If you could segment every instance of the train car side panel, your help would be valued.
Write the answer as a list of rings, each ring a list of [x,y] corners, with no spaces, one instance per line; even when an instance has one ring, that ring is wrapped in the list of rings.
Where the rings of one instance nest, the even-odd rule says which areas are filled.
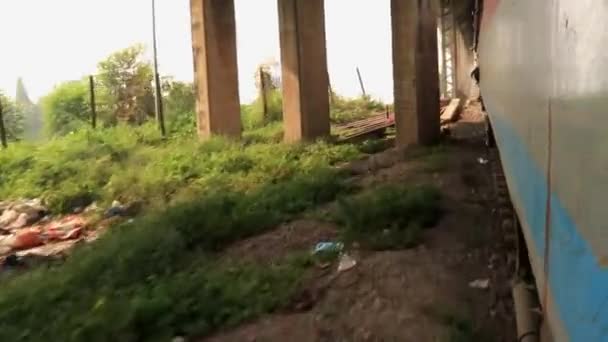
[[[549,0],[545,1],[485,0],[480,44],[480,62],[482,73],[482,91],[495,133],[512,198],[523,226],[541,299],[554,336],[559,341],[608,341],[608,211],[603,203],[608,189],[608,135],[606,131],[608,100],[608,25],[608,3],[601,0]]]

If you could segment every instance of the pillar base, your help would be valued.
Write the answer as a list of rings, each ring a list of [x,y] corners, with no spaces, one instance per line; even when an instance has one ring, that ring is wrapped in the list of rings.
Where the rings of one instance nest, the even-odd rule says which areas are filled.
[[[396,143],[400,146],[415,144],[429,145],[438,142],[440,135],[440,100],[438,62],[437,24],[437,6],[434,0],[391,0],[393,53],[394,94],[397,135]]]
[[[327,69],[324,6],[324,0],[278,0],[281,53],[283,98],[283,111],[285,131],[285,141],[292,142],[304,140],[313,140],[317,138],[329,136],[330,132],[329,111],[329,83]]]
[[[240,103],[238,87],[238,75],[234,0],[191,0],[192,39],[193,43],[194,69],[194,81],[195,85],[197,124],[199,136],[204,139],[214,135],[221,135],[240,138],[242,129],[240,115]]]

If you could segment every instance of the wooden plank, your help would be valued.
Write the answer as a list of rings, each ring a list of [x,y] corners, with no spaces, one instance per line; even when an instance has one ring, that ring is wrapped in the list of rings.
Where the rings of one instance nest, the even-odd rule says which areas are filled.
[[[449,104],[442,112],[440,120],[442,125],[445,124],[456,121],[461,110],[461,103],[460,99],[452,99]]]
[[[394,114],[389,114],[388,118],[385,112],[371,117],[335,127],[336,134],[340,140],[344,141],[371,134],[384,130],[394,125]]]

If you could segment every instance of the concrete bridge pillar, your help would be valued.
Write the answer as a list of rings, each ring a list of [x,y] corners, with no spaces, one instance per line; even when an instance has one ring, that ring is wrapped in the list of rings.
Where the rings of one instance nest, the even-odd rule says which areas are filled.
[[[238,86],[238,78],[235,17],[234,0],[190,0],[194,66],[197,120],[199,136],[206,138],[212,135],[222,135],[234,137],[241,137],[240,104]]]
[[[285,140],[289,142],[313,139],[330,135],[328,81],[324,8],[324,0],[278,0],[279,23],[281,52],[284,122],[285,128]]]
[[[404,146],[415,144],[431,144],[438,141],[440,132],[440,122],[438,58],[437,31],[437,5],[435,0],[391,0],[393,63],[395,116],[397,132],[397,145]]]

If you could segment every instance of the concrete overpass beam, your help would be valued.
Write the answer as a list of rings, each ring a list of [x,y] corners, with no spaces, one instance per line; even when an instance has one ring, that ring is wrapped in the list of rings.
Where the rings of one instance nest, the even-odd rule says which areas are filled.
[[[312,140],[319,137],[328,136],[330,132],[328,83],[324,7],[324,0],[278,0],[279,23],[281,52],[284,122],[285,128],[285,140],[289,142],[304,140]]]
[[[196,107],[198,130],[200,138],[207,138],[213,135],[222,135],[234,137],[241,137],[240,104],[238,86],[238,78],[234,0],[190,0],[194,67],[194,80],[197,103]]]
[[[397,133],[397,145],[404,146],[415,144],[431,144],[439,140],[440,128],[440,117],[437,30],[437,7],[436,0],[391,0],[393,56],[394,91],[395,112]]]

